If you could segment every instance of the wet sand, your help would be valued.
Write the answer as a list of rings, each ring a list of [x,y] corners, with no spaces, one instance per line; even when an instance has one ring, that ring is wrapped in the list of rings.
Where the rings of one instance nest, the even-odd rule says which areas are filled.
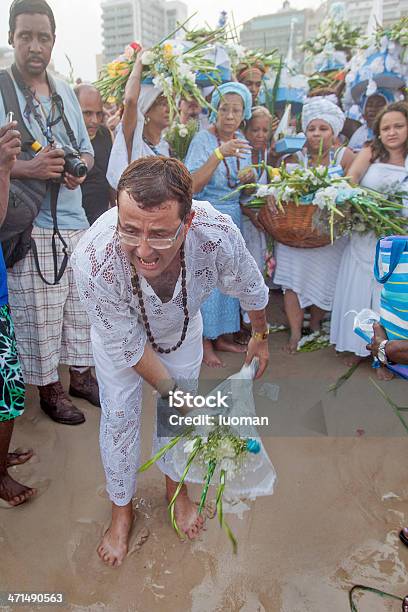
[[[398,532],[408,521],[408,439],[401,424],[369,380],[372,370],[364,363],[334,396],[326,391],[347,369],[332,348],[290,357],[280,350],[287,336],[281,332],[270,337],[271,361],[264,380],[279,385],[279,399],[270,405],[278,436],[264,438],[264,443],[279,476],[274,495],[234,508],[227,518],[239,541],[238,555],[234,556],[227,539],[215,519],[207,521],[207,528],[198,542],[180,542],[168,522],[162,475],[155,467],[142,475],[134,504],[137,516],[128,557],[120,569],[105,568],[94,552],[110,517],[110,503],[106,496],[98,446],[99,410],[78,399],[78,405],[86,412],[87,422],[77,428],[54,424],[39,409],[37,390],[29,387],[26,413],[16,423],[12,447],[34,447],[37,455],[24,465],[10,469],[13,476],[40,489],[35,500],[18,508],[0,509],[0,548],[2,555],[0,590],[65,592],[66,610],[100,612],[187,612],[347,612],[349,587],[358,582],[403,596],[408,593],[408,549],[398,542]],[[401,611],[401,604],[368,594],[360,596],[360,612]],[[150,391],[146,389],[143,422],[143,461],[150,456],[153,408]],[[393,381],[380,384],[399,405],[408,405],[407,382]],[[221,377],[237,372],[242,362],[241,355],[226,355],[227,366]],[[219,378],[222,373],[202,368],[202,378]],[[280,309],[274,308],[274,322],[282,317]],[[62,368],[63,383],[67,385],[67,370]],[[197,499],[198,487],[190,487]],[[20,609],[44,609],[33,606]]]

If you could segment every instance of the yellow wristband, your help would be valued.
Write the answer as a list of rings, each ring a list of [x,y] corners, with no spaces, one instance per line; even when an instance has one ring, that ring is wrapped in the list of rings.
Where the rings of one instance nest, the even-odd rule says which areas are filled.
[[[225,158],[224,157],[218,146],[214,151],[214,153],[218,160],[221,161]]]

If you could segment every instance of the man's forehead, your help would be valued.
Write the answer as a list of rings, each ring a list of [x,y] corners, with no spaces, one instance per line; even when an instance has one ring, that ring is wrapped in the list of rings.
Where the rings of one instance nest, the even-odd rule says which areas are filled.
[[[50,20],[48,15],[40,13],[23,13],[16,16],[16,30],[32,31],[50,34],[52,34],[52,29]]]
[[[168,218],[176,217],[179,213],[179,203],[175,200],[167,200],[159,204],[146,206],[143,202],[139,202],[131,197],[126,191],[119,193],[119,211],[122,211],[121,217],[126,216],[127,219],[148,219],[163,218],[164,214]]]

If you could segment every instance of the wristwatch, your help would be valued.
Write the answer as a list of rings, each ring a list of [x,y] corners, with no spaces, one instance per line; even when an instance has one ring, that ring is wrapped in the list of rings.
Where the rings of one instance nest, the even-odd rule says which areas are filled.
[[[384,339],[380,344],[378,348],[377,356],[379,361],[383,364],[386,365],[388,364],[388,361],[386,353],[386,346],[389,341],[388,339]]]
[[[265,331],[261,332],[252,332],[252,338],[258,341],[263,341],[267,339],[269,335],[269,327],[267,327]]]

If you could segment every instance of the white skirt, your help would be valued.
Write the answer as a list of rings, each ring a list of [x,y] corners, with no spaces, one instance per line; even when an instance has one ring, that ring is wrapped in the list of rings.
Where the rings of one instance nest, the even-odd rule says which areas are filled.
[[[274,278],[274,283],[282,286],[283,290],[291,289],[297,294],[301,308],[315,305],[324,310],[330,311],[332,309],[338,271],[343,252],[348,242],[348,238],[340,238],[331,245],[310,249],[290,247],[276,242],[276,270]]]
[[[265,265],[266,247],[267,246],[266,241],[265,233],[258,229],[247,216],[243,216],[242,223],[242,234],[248,250],[254,258],[261,273],[263,274]]]
[[[338,276],[331,320],[330,342],[335,345],[337,351],[349,351],[363,357],[370,355],[366,348],[367,343],[353,332],[354,315],[364,308],[369,308],[379,313],[380,305],[381,285],[375,281],[373,272],[376,244],[377,240],[374,233],[362,234],[353,234],[344,252],[342,259]]]

